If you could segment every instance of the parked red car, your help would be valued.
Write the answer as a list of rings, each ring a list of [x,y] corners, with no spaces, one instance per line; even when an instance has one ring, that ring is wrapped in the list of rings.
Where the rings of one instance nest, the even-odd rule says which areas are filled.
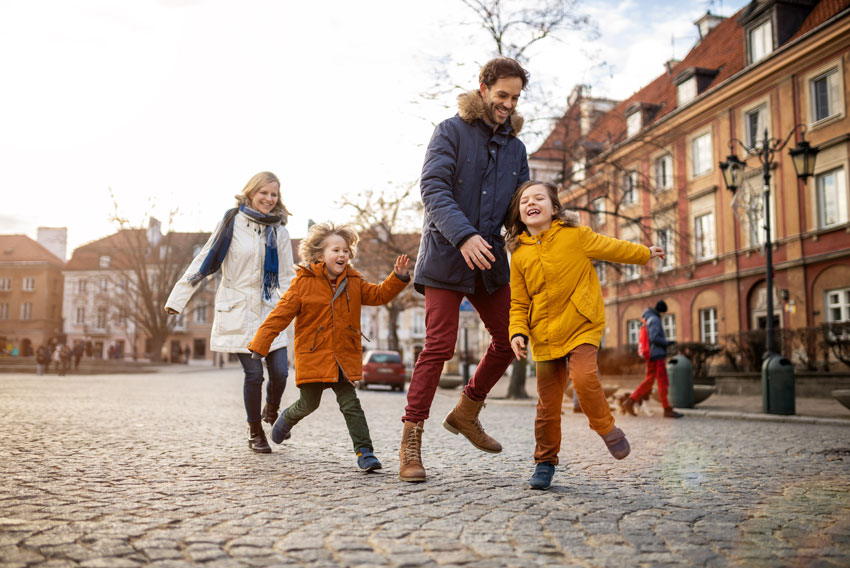
[[[364,389],[370,385],[385,385],[390,386],[392,390],[404,391],[405,379],[405,369],[399,353],[395,351],[382,351],[372,350],[365,353],[363,361],[363,377],[359,384],[359,389]]]

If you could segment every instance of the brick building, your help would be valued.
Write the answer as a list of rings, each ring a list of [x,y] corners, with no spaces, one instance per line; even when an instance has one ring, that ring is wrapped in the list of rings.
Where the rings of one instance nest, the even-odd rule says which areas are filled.
[[[775,278],[775,320],[782,329],[810,328],[827,321],[850,321],[850,216],[847,174],[850,163],[850,119],[847,115],[850,52],[850,0],[829,0],[788,3],[756,0],[728,19],[708,14],[696,21],[700,39],[682,61],[666,61],[664,73],[604,113],[580,113],[587,95],[579,90],[557,127],[530,160],[533,175],[560,182],[562,202],[582,212],[585,221],[602,233],[628,240],[665,246],[668,260],[638,269],[599,265],[597,269],[606,296],[606,346],[635,344],[641,311],[663,297],[671,309],[664,321],[669,335],[681,341],[722,343],[724,335],[764,327],[766,320],[764,237],[760,163],[751,157],[742,187],[735,195],[726,190],[719,165],[730,153],[731,138],[751,147],[767,130],[772,138],[791,137],[787,146],[773,157],[770,204]],[[814,176],[805,183],[797,179],[788,150],[800,142],[800,128],[791,134],[797,124],[805,126],[805,138],[820,149]],[[582,128],[576,128],[577,115],[586,117]],[[745,157],[740,144],[736,143],[738,157]]]

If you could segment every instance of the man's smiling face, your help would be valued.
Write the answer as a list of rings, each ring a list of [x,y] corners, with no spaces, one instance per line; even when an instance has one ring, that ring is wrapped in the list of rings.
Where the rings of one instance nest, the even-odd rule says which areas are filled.
[[[519,99],[522,89],[522,80],[518,77],[505,77],[499,79],[489,88],[483,83],[480,84],[480,91],[485,107],[485,112],[490,123],[497,126],[505,123],[515,109]]]

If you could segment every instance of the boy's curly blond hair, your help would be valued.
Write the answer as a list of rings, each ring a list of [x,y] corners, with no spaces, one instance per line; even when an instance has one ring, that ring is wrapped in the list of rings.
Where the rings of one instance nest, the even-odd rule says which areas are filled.
[[[300,241],[298,251],[301,262],[308,265],[318,261],[321,256],[325,246],[325,242],[328,237],[332,235],[337,235],[344,239],[351,252],[351,260],[356,256],[356,247],[359,240],[359,237],[356,231],[348,225],[344,225],[336,226],[330,222],[318,223],[311,226],[306,237]]]

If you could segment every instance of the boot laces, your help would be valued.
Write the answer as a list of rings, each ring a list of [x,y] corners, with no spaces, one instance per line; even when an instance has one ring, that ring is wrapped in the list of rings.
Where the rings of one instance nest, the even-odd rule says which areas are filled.
[[[404,442],[403,457],[406,464],[413,461],[420,462],[421,460],[419,450],[423,428],[417,424],[412,426],[407,430]]]

